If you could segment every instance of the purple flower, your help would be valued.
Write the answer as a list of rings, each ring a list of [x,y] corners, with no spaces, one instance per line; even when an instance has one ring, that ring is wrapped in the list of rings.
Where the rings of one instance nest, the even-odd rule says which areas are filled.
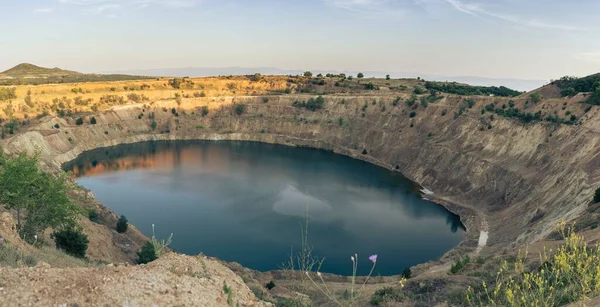
[[[377,255],[375,254],[376,255],[372,255],[369,257],[369,261],[370,260],[375,263],[377,260]]]

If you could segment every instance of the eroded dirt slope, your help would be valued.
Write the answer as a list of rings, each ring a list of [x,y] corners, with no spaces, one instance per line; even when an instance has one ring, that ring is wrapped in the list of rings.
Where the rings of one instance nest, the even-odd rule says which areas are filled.
[[[250,290],[238,276],[217,261],[201,255],[196,257],[179,255],[170,253],[147,265],[137,266],[117,266],[109,265],[96,268],[69,268],[65,269],[49,268],[42,264],[35,268],[12,269],[0,267],[0,306],[7,306],[270,306],[270,304],[258,300]]]

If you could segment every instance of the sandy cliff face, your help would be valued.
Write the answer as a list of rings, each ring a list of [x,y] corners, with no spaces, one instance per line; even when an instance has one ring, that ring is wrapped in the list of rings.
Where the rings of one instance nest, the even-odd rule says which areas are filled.
[[[13,152],[41,150],[42,159],[47,166],[56,169],[63,163],[74,159],[83,151],[119,144],[156,140],[202,139],[213,140],[244,140],[321,148],[356,157],[400,172],[433,192],[431,197],[460,214],[470,230],[465,246],[476,246],[480,230],[490,230],[487,251],[512,245],[535,241],[548,233],[559,220],[575,218],[583,212],[599,179],[598,158],[600,135],[595,119],[600,117],[595,109],[587,114],[582,126],[559,126],[541,122],[526,124],[496,116],[492,121],[478,112],[483,106],[500,98],[480,97],[474,107],[461,115],[453,116],[463,98],[448,97],[417,110],[414,118],[409,117],[410,110],[403,104],[393,106],[393,96],[328,96],[325,108],[316,112],[291,107],[293,101],[311,96],[272,96],[266,104],[261,98],[243,97],[220,97],[217,103],[214,98],[186,100],[179,106],[173,102],[163,101],[148,105],[121,106],[94,116],[99,123],[78,126],[58,118],[48,119],[26,132],[6,141],[4,145],[6,151]],[[238,116],[230,105],[242,102],[247,105],[245,113]],[[210,106],[209,115],[202,117],[198,108],[204,105]],[[157,128],[152,130],[149,115],[154,112]],[[179,115],[175,116],[170,110],[177,107]],[[60,129],[53,127],[58,122]]]

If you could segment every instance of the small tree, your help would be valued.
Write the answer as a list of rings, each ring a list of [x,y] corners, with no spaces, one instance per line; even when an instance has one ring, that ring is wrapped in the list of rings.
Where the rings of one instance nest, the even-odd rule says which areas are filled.
[[[144,244],[139,252],[137,252],[138,258],[137,264],[146,264],[151,262],[157,259],[157,257],[155,249],[152,243],[148,241]]]
[[[154,120],[152,120],[151,125],[152,130],[155,130],[157,127],[157,122]]]
[[[63,250],[68,254],[78,258],[84,258],[87,250],[89,241],[87,235],[78,230],[72,229],[66,229],[54,233],[54,238],[57,248]]]
[[[313,76],[312,72],[308,71],[306,71],[305,73],[304,71],[304,76],[307,77],[312,77]]]
[[[361,72],[357,74],[357,78],[361,79],[364,78],[364,74]]]
[[[123,215],[121,215],[117,223],[116,227],[116,231],[119,233],[123,233],[127,231],[128,227],[128,222],[127,218]]]
[[[387,75],[386,76],[386,80],[390,80],[391,79],[389,74]]]
[[[76,121],[76,125],[82,125],[84,122],[82,118],[77,118]]]
[[[541,93],[535,92],[530,95],[530,97],[533,103],[535,103],[540,102],[542,98],[540,94]]]
[[[91,117],[90,122],[90,124],[95,125],[97,122],[98,121],[94,118],[96,117]]]
[[[0,149],[0,202],[8,209],[14,209],[17,214],[17,229],[21,237],[28,242],[35,242],[35,236],[48,227],[57,228],[68,228],[74,226],[76,215],[80,210],[76,205],[72,204],[66,193],[69,187],[66,175],[52,176],[42,171],[37,167],[38,159],[37,155],[30,157],[23,153],[15,158],[10,159],[5,157]]]

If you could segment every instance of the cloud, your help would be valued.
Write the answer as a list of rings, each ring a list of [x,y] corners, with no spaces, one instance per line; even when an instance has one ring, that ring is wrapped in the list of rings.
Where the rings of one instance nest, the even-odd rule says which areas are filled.
[[[112,17],[119,16],[116,12],[121,11],[135,9],[143,9],[152,6],[160,6],[165,8],[176,9],[192,7],[203,1],[201,0],[58,0],[61,4],[81,7],[84,14],[105,14]]]
[[[33,12],[38,13],[52,13],[54,10],[54,8],[37,8],[33,10],[35,11]]]
[[[393,15],[404,14],[407,10],[407,4],[413,3],[414,5],[418,0],[323,0],[323,2],[329,6],[354,12],[366,14],[365,16],[374,15]]]
[[[533,28],[552,29],[571,31],[585,31],[586,29],[577,27],[575,26],[549,23],[535,19],[525,19],[512,15],[493,12],[483,8],[479,5],[458,0],[444,0],[455,9],[461,12],[474,16],[482,18],[487,16],[504,21]]]

